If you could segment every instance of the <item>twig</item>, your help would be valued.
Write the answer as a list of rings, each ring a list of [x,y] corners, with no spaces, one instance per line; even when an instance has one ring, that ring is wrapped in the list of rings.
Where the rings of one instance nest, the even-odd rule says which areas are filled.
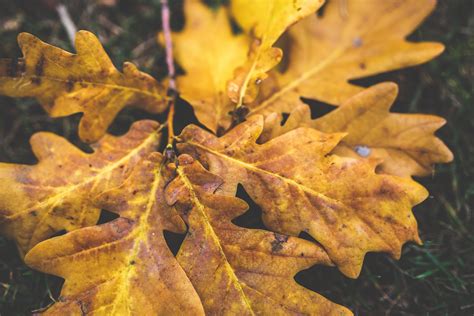
[[[168,4],[168,0],[161,0],[161,5],[162,25],[165,43],[166,60],[168,71],[169,80],[167,93],[169,98],[168,102],[169,110],[167,119],[168,129],[168,142],[167,149],[172,149],[172,145],[174,138],[174,130],[173,126],[174,110],[177,93],[176,88],[175,71],[173,57],[173,51],[171,35],[170,20],[170,12]]]
[[[61,22],[65,29],[69,39],[72,45],[74,46],[75,39],[75,35],[77,31],[77,28],[72,19],[68,11],[66,6],[62,4],[58,4],[56,7],[56,10],[59,16]]]

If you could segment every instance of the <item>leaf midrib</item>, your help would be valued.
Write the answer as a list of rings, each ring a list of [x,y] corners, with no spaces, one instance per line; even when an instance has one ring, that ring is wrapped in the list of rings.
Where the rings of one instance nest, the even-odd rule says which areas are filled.
[[[299,188],[303,191],[314,195],[318,197],[332,202],[347,209],[349,207],[341,202],[321,193],[314,190],[292,179],[288,178],[276,173],[271,172],[248,163],[234,158],[216,151],[197,143],[189,141],[187,143],[200,148],[212,154],[223,158],[229,160],[234,163],[243,166],[243,168],[248,169],[254,172],[259,173],[263,173],[271,176],[276,177],[285,182],[291,185],[295,186]]]
[[[83,80],[74,80],[73,83],[77,83],[92,86],[98,86],[110,89],[117,90],[131,91],[135,93],[149,96],[159,100],[165,99],[160,95],[158,93],[154,93],[144,89],[140,89],[128,86],[101,82],[95,82]],[[59,82],[65,84],[71,82],[71,81],[64,79],[55,77],[45,76],[29,75],[25,75],[18,78],[13,78],[5,76],[0,76],[0,78],[4,78],[12,80],[16,80],[24,78],[27,79],[31,78],[34,79],[45,79],[51,81]]]
[[[253,310],[249,299],[245,293],[242,286],[240,281],[236,275],[229,262],[218,237],[204,209],[205,208],[202,204],[199,199],[196,195],[192,184],[182,170],[178,166],[177,170],[179,175],[183,180],[184,185],[187,187],[191,195],[191,199],[198,208],[202,218],[211,233],[211,237],[218,246],[220,254],[224,258],[225,262],[226,269],[233,281],[237,286],[237,288],[241,295],[250,312],[255,315]]]

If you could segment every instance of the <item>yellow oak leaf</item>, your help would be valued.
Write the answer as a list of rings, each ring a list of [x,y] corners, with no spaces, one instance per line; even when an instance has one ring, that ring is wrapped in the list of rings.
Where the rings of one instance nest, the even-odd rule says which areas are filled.
[[[241,65],[236,69],[234,77],[228,84],[228,94],[231,100],[236,103],[238,107],[245,103],[250,103],[256,98],[261,82],[267,78],[267,72],[280,62],[282,55],[281,49],[273,47],[274,44],[284,31],[290,26],[296,22],[314,13],[324,2],[324,0],[296,0],[292,1],[284,0],[275,0],[271,1],[261,0],[232,0],[231,6],[232,13],[238,23],[244,30],[244,31],[252,36],[253,42],[250,48],[248,61]]]
[[[138,163],[129,177],[121,185],[114,187],[98,196],[95,202],[97,206],[119,214],[119,218],[105,224],[84,228],[44,241],[33,248],[25,258],[26,263],[36,269],[65,278],[59,301],[46,310],[46,315],[204,315],[201,302],[191,283],[169,249],[163,235],[164,230],[179,232],[185,231],[185,226],[178,214],[166,204],[163,189],[174,174],[174,170],[164,167],[162,155],[158,153],[152,153],[149,157]]]
[[[76,35],[76,46],[77,54],[72,54],[43,42],[31,34],[21,33],[18,37],[18,42],[24,56],[19,61],[4,59],[0,60],[0,93],[12,97],[35,97],[52,117],[60,117],[82,112],[83,116],[79,126],[79,135],[82,140],[88,142],[94,142],[104,135],[108,127],[120,110],[129,105],[133,104],[155,114],[166,110],[165,89],[152,77],[138,70],[134,64],[126,62],[123,66],[123,73],[119,72],[112,63],[99,41],[92,33],[85,31],[79,31]]]
[[[229,195],[235,195],[237,184],[241,183],[254,201],[262,207],[264,223],[273,231],[296,236],[304,230],[324,247],[331,259],[346,276],[355,277],[359,275],[364,257],[367,252],[385,251],[397,259],[400,255],[402,245],[407,241],[420,242],[416,221],[410,208],[427,198],[427,191],[420,185],[410,179],[375,173],[376,161],[341,157],[329,154],[343,137],[342,133],[328,134],[309,128],[298,128],[262,144],[255,143],[263,131],[263,116],[255,115],[220,138],[195,126],[187,126],[179,137],[178,149],[197,158],[213,173],[222,177],[225,181],[220,190]]]
[[[221,178],[211,174],[189,156],[181,155],[178,162],[177,176],[166,189],[167,202],[175,206],[188,225],[189,230],[176,258],[186,272],[202,301],[207,315],[353,315],[350,311],[298,285],[293,278],[296,273],[315,264],[331,264],[328,256],[320,246],[302,239],[258,229],[247,229],[235,225],[230,221],[246,211],[247,206],[245,202],[234,197],[213,194],[222,183]]]
[[[383,161],[377,168],[380,172],[400,176],[427,176],[433,171],[433,164],[450,162],[453,158],[452,153],[441,140],[434,135],[435,131],[445,124],[445,119],[432,115],[391,113],[389,111],[398,93],[398,86],[393,83],[381,83],[365,90],[350,98],[333,111],[317,119],[312,120],[309,107],[305,105],[298,105],[291,113],[284,125],[280,126],[280,115],[274,114],[267,116],[265,120],[265,129],[260,140],[265,141],[300,127],[311,127],[326,133],[344,132],[348,134],[343,138],[333,152],[341,156],[358,157],[369,159],[374,158]]]
[[[207,7],[198,0],[187,0],[184,5],[186,23],[183,31],[179,33],[173,33],[173,43],[175,50],[175,58],[186,71],[185,75],[178,77],[177,81],[181,96],[191,104],[199,121],[214,132],[227,129],[231,122],[231,117],[229,113],[235,106],[228,97],[226,91],[227,83],[232,77],[236,66],[244,63],[247,59],[247,53],[250,41],[245,34],[234,35],[231,28],[227,10],[223,6],[214,11]]]
[[[127,134],[119,137],[106,135],[97,143],[92,145],[94,152],[90,154],[80,150],[63,138],[52,133],[42,132],[35,134],[31,139],[32,150],[39,161],[37,165],[24,165],[0,163],[0,231],[6,236],[15,240],[22,255],[35,245],[62,230],[70,231],[82,227],[96,224],[101,209],[93,206],[94,200],[101,191],[122,182],[129,174],[134,165],[143,157],[154,151],[160,141],[159,124],[153,121],[140,121],[135,123]]]
[[[348,82],[348,80],[365,77],[426,62],[440,54],[444,49],[443,44],[431,42],[412,43],[405,39],[433,9],[436,4],[436,0],[364,0],[362,1],[347,1],[346,14],[342,14],[338,7],[338,1],[330,1],[326,6],[322,17],[309,16],[288,30],[291,41],[287,70],[278,76],[279,89],[266,99],[250,105],[251,109],[250,114],[267,114],[273,112],[290,112],[300,102],[300,97],[315,99],[335,105],[339,104],[351,96],[364,89]]]

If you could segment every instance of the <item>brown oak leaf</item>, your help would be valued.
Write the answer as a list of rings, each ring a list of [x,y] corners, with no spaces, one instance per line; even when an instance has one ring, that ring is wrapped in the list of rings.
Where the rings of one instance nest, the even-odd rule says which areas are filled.
[[[266,141],[300,127],[311,127],[326,133],[345,132],[347,134],[333,151],[338,155],[350,157],[374,158],[383,161],[377,168],[379,172],[401,176],[425,176],[431,174],[434,163],[446,163],[452,161],[453,155],[443,142],[434,135],[435,131],[445,124],[445,119],[433,115],[393,113],[389,111],[398,93],[398,86],[393,83],[382,83],[371,87],[348,99],[337,108],[328,114],[313,120],[308,105],[298,105],[291,113],[284,125],[280,126],[281,116],[276,113],[268,115],[265,119],[265,129],[259,141]]]
[[[296,273],[315,264],[331,264],[328,256],[320,246],[305,240],[258,229],[247,229],[235,225],[230,221],[246,211],[247,206],[245,202],[234,197],[213,194],[222,183],[222,179],[210,173],[188,155],[181,155],[179,161],[176,179],[166,188],[167,201],[176,207],[188,225],[189,230],[177,256],[178,261],[189,277],[201,299],[207,315],[303,315],[353,315],[350,311],[297,284],[294,279]]]
[[[324,247],[331,259],[343,273],[350,277],[358,277],[365,253],[375,251],[389,252],[395,258],[400,257],[402,245],[407,241],[420,242],[416,221],[410,208],[427,198],[427,191],[420,185],[410,179],[375,173],[376,161],[339,157],[330,153],[343,137],[342,133],[328,134],[309,128],[298,128],[262,144],[255,143],[263,131],[263,116],[255,115],[220,138],[195,126],[187,126],[179,137],[178,149],[198,159],[213,173],[222,177],[225,181],[221,189],[226,194],[234,196],[238,182],[242,184],[253,200],[262,207],[264,223],[273,231],[296,236],[303,231],[307,232]]]

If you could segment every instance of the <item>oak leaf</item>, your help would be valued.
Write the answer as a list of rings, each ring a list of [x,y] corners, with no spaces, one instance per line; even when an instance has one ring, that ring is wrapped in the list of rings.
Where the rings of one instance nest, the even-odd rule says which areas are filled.
[[[105,133],[108,127],[120,110],[129,105],[135,105],[153,113],[163,112],[166,108],[165,96],[165,89],[154,78],[138,70],[134,64],[127,62],[123,64],[123,73],[119,72],[112,63],[99,41],[92,33],[85,31],[78,31],[75,42],[77,54],[72,54],[43,42],[31,34],[21,33],[18,37],[18,42],[24,56],[19,61],[4,59],[0,60],[0,94],[16,97],[35,97],[51,117],[60,117],[82,112],[83,116],[79,126],[79,137],[86,142],[93,142],[99,140]]]
[[[122,182],[136,163],[143,157],[154,151],[159,142],[160,136],[158,123],[151,121],[139,121],[134,124],[128,133],[120,137],[106,135],[97,143],[92,145],[94,152],[90,154],[83,152],[63,138],[51,133],[43,132],[35,134],[31,139],[32,150],[39,161],[37,165],[23,165],[0,163],[0,224],[0,230],[6,236],[15,240],[22,255],[39,242],[64,229],[70,231],[81,227],[94,225],[99,217],[101,209],[93,206],[94,200],[101,191]]]
[[[315,99],[335,105],[339,104],[351,96],[364,89],[348,82],[348,81],[423,63],[439,55],[444,49],[443,44],[431,42],[413,43],[405,39],[433,9],[436,4],[436,0],[365,0],[363,1],[344,1],[347,5],[346,14],[342,14],[339,6],[342,1],[331,1],[327,3],[323,16],[309,16],[290,28],[288,32],[291,42],[288,54],[288,63],[286,71],[278,76],[279,88],[274,88],[274,92],[270,97],[248,105],[251,109],[250,114],[268,114],[272,112],[291,112],[300,101],[300,97]]]
[[[156,315],[173,314],[212,315],[277,313],[282,314],[312,314],[351,315],[349,311],[296,284],[293,278],[297,272],[316,263],[332,264],[327,255],[321,247],[305,240],[264,231],[241,228],[231,223],[232,219],[238,216],[247,209],[246,203],[234,197],[214,195],[215,190],[223,181],[207,171],[189,156],[181,156],[177,167],[164,161],[161,154],[154,153],[138,163],[130,176],[120,185],[101,194],[96,201],[98,206],[117,213],[120,217],[108,223],[97,226],[83,228],[40,243],[27,254],[26,262],[36,269],[63,277],[65,281],[59,301],[46,311],[46,315],[84,314],[105,315]],[[186,228],[175,210],[178,210],[190,227],[176,260],[168,249],[163,236],[163,230],[182,231]]]
[[[234,197],[213,194],[222,183],[221,179],[205,170],[201,165],[186,155],[181,155],[177,169],[178,175],[166,189],[168,202],[176,207],[188,225],[189,230],[177,256],[177,260],[186,272],[203,302],[204,309],[208,315],[267,315],[271,314],[282,315],[296,314],[317,315],[351,315],[351,312],[296,284],[294,274],[315,264],[331,264],[328,256],[320,246],[299,238],[282,235],[263,230],[243,228],[233,224],[231,220],[245,212],[248,206],[245,202]]]
[[[263,116],[256,115],[219,138],[195,126],[187,126],[179,137],[178,149],[199,159],[210,171],[222,177],[225,181],[221,188],[222,192],[228,195],[235,195],[237,184],[241,183],[255,202],[262,207],[264,223],[273,231],[296,236],[304,230],[324,247],[332,261],[349,277],[355,277],[359,275],[364,256],[367,252],[376,251],[388,252],[397,259],[400,255],[402,245],[407,241],[420,242],[416,221],[411,211],[411,207],[426,199],[427,193],[423,187],[410,179],[375,173],[376,161],[339,157],[330,153],[343,137],[342,133],[326,134],[310,128],[298,128],[262,144],[255,143],[263,131]]]
[[[118,186],[112,187],[98,196],[95,202],[97,206],[118,214],[119,218],[105,224],[79,229],[62,236],[47,240],[39,244],[28,253],[25,260],[28,265],[41,271],[63,277],[65,281],[59,301],[46,311],[46,315],[173,315],[185,313],[191,315],[205,315],[200,300],[195,290],[169,249],[164,238],[163,231],[185,232],[185,226],[178,214],[166,204],[163,191],[173,175],[173,171],[165,168],[161,154],[154,153],[138,163],[129,177]]]
[[[281,116],[276,113],[266,116],[266,128],[260,140],[265,141],[300,127],[311,127],[327,133],[343,132],[347,134],[334,150],[336,154],[349,157],[373,158],[383,160],[378,167],[379,172],[401,176],[425,176],[433,172],[433,164],[450,162],[453,158],[452,153],[440,139],[434,136],[434,132],[446,123],[444,119],[433,115],[392,113],[389,111],[398,93],[398,86],[393,83],[381,83],[365,90],[343,102],[340,106],[328,114],[313,120],[308,105],[298,105],[291,113],[284,125],[280,127]]]
[[[281,49],[273,47],[274,44],[284,31],[290,26],[303,18],[312,14],[324,3],[324,0],[295,0],[291,1],[283,0],[276,0],[270,1],[260,0],[256,1],[250,0],[233,0],[231,4],[232,13],[239,25],[249,34],[251,34],[253,41],[249,51],[249,59],[244,65],[240,65],[236,70],[234,78],[228,83],[228,94],[231,100],[236,103],[238,107],[245,103],[252,102],[257,95],[259,85],[267,76],[267,72],[280,62],[283,53]]]
[[[199,121],[214,132],[226,129],[231,123],[229,112],[233,110],[236,105],[228,98],[226,90],[227,83],[232,77],[236,66],[244,63],[247,59],[247,52],[251,41],[245,34],[233,35],[227,11],[223,6],[214,11],[207,7],[198,0],[186,0],[184,6],[186,23],[183,32],[173,33],[173,42],[175,50],[175,57],[182,67],[186,70],[186,74],[177,78],[177,82],[180,89],[181,96],[193,106],[195,114]]]

